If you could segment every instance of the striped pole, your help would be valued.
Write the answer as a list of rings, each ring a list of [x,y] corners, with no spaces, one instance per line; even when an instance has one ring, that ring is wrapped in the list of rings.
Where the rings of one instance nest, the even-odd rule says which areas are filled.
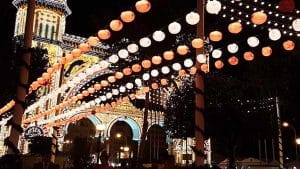
[[[276,107],[277,117],[278,133],[278,145],[279,161],[279,168],[282,169],[284,168],[283,163],[283,155],[282,140],[281,124],[280,117],[279,101],[279,99],[280,98],[276,97]]]

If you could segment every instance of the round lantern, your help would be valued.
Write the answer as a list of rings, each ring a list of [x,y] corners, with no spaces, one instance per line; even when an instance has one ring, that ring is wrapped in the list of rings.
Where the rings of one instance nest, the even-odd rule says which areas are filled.
[[[135,79],[135,83],[138,87],[142,86],[142,80],[138,78]]]
[[[168,85],[168,80],[166,79],[161,79],[160,81],[161,85],[165,86]]]
[[[47,67],[47,71],[50,75],[51,74],[54,72],[54,69],[50,67],[48,69]]]
[[[104,80],[100,80],[102,81],[100,83],[102,87],[107,87],[109,85],[108,81]]]
[[[243,58],[247,61],[252,61],[254,59],[254,55],[251,51],[247,51],[249,52],[245,52],[243,55]]]
[[[152,77],[157,77],[159,75],[159,71],[156,69],[151,70],[151,73],[150,73]]]
[[[189,68],[191,69],[189,70],[191,75],[195,75],[197,72],[197,68],[193,66],[194,67]]]
[[[212,57],[216,59],[220,58],[222,55],[222,51],[220,49],[216,49],[212,51]]]
[[[189,50],[188,46],[184,45],[179,45],[177,48],[177,53],[180,55],[186,55],[189,51]]]
[[[112,20],[110,23],[110,28],[114,31],[120,31],[123,27],[123,23],[119,20]]]
[[[192,59],[190,58],[188,58],[184,60],[184,66],[187,68],[189,68],[193,66],[193,64],[194,64]]]
[[[89,36],[87,43],[92,46],[97,46],[99,43],[99,39],[97,37],[91,36],[90,38]]]
[[[126,75],[127,76],[132,74],[132,72],[131,68],[124,68],[123,71],[124,75]]]
[[[293,41],[289,40],[288,40],[284,42],[283,43],[283,48],[288,51],[290,51],[294,49],[295,47],[295,43]]]
[[[178,74],[180,77],[184,77],[186,75],[186,71],[184,69],[180,69],[182,70],[179,70]]]
[[[116,79],[122,79],[124,75],[123,74],[122,72],[116,72],[115,75]]]
[[[89,89],[88,87],[88,92],[91,94],[95,92],[95,89],[91,87]]]
[[[254,36],[250,37],[247,39],[248,46],[249,45],[251,47],[257,47],[258,46],[260,42],[258,38]]]
[[[103,40],[106,40],[110,38],[111,36],[111,34],[109,30],[105,29],[103,30],[99,30],[98,33],[98,37]]]
[[[152,36],[152,37],[155,41],[160,42],[164,40],[166,36],[164,32],[162,31],[155,31]]]
[[[108,59],[109,62],[114,64],[118,62],[119,60],[119,59],[118,55],[111,55]]]
[[[109,76],[108,79],[109,83],[113,83],[116,82],[116,77],[114,76]]]
[[[237,52],[239,49],[238,45],[235,43],[231,43],[233,44],[229,44],[227,47],[227,50],[231,53],[233,54]]]
[[[267,57],[271,56],[272,52],[272,48],[268,46],[267,47],[263,47],[261,51],[263,56]]]
[[[94,85],[94,89],[98,91],[99,90],[101,89],[101,85],[98,83]]]
[[[146,37],[142,38],[141,38],[139,42],[140,46],[145,47],[145,48],[150,46],[151,45],[151,41],[150,38]]]
[[[209,38],[210,40],[216,42],[221,41],[223,36],[222,33],[223,32],[217,31],[212,31],[211,33],[210,31]]]
[[[161,64],[162,60],[163,59],[159,56],[153,56],[152,58],[152,62],[154,65],[158,65]]]
[[[176,71],[182,70],[180,69],[182,68],[180,63],[175,63],[172,65],[172,69]]]
[[[218,14],[221,10],[222,5],[221,5],[220,1],[216,0],[208,0],[206,4],[206,11],[211,14]]]
[[[200,67],[201,71],[206,72],[208,72],[209,69],[208,64],[202,64]]]
[[[126,49],[122,49],[118,51],[118,56],[123,59],[126,59],[129,55],[128,51]]]
[[[79,46],[79,48],[82,52],[86,52],[90,50],[91,49],[89,45],[90,44],[85,43],[81,43]]]
[[[126,88],[130,90],[133,89],[134,86],[133,83],[129,82],[126,84]]]
[[[99,65],[100,63],[100,67],[102,67],[104,69],[108,68],[110,64],[108,64],[110,63],[105,60],[101,60],[103,61],[100,61]]]
[[[198,49],[203,47],[204,45],[204,43],[202,39],[200,38],[195,38],[197,39],[193,39],[192,42],[192,47]]]
[[[85,91],[82,91],[82,95],[85,96],[85,97],[89,95],[89,92],[87,90],[83,90]]]
[[[242,24],[239,22],[233,22],[235,23],[230,23],[228,26],[228,31],[233,34],[237,34],[241,32],[242,30]]]
[[[149,60],[143,60],[142,63],[142,67],[146,69],[150,68],[151,66],[151,61]]]
[[[105,102],[107,100],[106,96],[100,96],[101,101]]]
[[[95,99],[96,104],[98,104],[102,101],[98,98]]]
[[[205,54],[199,54],[196,56],[196,60],[200,63],[206,63],[207,59]]]
[[[127,47],[127,50],[131,53],[136,53],[137,52],[139,48],[137,44],[131,43],[133,44],[129,44]]]
[[[66,63],[67,63],[71,62],[74,58],[72,54],[67,54],[65,58],[66,58]]]
[[[217,69],[221,69],[225,66],[224,65],[223,61],[219,60],[217,60],[217,62],[216,60],[214,64],[216,68]]]
[[[166,75],[167,74],[171,73],[170,72],[170,68],[168,66],[164,66],[161,68],[161,72]]]
[[[269,34],[268,35],[270,40],[275,41],[279,40],[281,37],[281,33],[279,29],[275,28],[276,29],[271,29],[269,30]]]
[[[135,16],[134,12],[130,11],[123,11],[120,16],[122,21],[126,23],[130,23],[130,22],[134,21],[135,17]]]
[[[79,57],[81,54],[81,50],[79,49],[73,49],[71,52],[71,53],[75,59],[76,58]]]
[[[51,77],[52,76],[48,73],[43,73],[42,76],[45,80],[49,80]]]
[[[57,70],[60,68],[61,64],[59,63],[54,63],[53,66],[54,69]]]
[[[141,67],[139,64],[134,64],[132,67],[132,71],[136,73],[141,71],[142,68]]]
[[[239,61],[237,57],[235,56],[233,56],[229,58],[228,61],[230,65],[237,65]]]
[[[151,3],[147,0],[140,0],[136,2],[135,7],[138,12],[143,13],[147,13],[151,8]]]
[[[37,79],[38,83],[41,85],[45,84],[45,79],[41,77]]]
[[[263,13],[265,12],[257,11],[259,12],[254,12],[251,17],[251,22],[254,24],[259,25],[264,24],[267,20],[268,17],[267,14]]]
[[[177,22],[173,22],[169,24],[168,27],[168,31],[172,34],[178,34],[181,30],[181,25]]]
[[[158,89],[159,85],[158,87],[158,83],[155,82],[151,84],[151,88],[155,90]]]
[[[185,16],[187,17],[185,18],[187,23],[191,25],[196,25],[200,20],[200,15],[198,13],[194,12],[191,12]]]
[[[112,94],[115,95],[119,95],[119,90],[117,89],[112,89]]]
[[[163,54],[163,58],[166,60],[172,60],[174,57],[174,52],[172,51],[165,51]]]
[[[148,81],[150,78],[150,74],[148,73],[144,73],[142,77],[144,81]]]
[[[83,98],[83,94],[77,94],[76,96],[78,100],[84,99]]]
[[[299,32],[300,30],[300,18],[295,19],[292,23],[292,26],[294,30]]]

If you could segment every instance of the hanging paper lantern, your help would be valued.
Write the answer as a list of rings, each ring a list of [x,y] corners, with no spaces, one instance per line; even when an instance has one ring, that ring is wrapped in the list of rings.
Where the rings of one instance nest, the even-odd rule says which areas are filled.
[[[158,83],[155,82],[151,84],[151,88],[155,90],[158,89],[159,85],[158,87]]]
[[[161,79],[160,81],[161,85],[165,86],[168,85],[168,80],[166,79]]]
[[[123,71],[124,75],[128,76],[132,74],[132,72],[131,68],[124,68]]]
[[[223,61],[219,60],[217,60],[217,62],[216,60],[214,64],[217,69],[221,69],[225,66],[224,65]]]
[[[122,72],[116,72],[115,75],[116,79],[122,79],[124,75],[123,74]]]
[[[174,56],[174,52],[172,51],[165,51],[163,54],[163,58],[166,60],[173,60]]]
[[[136,10],[141,13],[147,13],[151,8],[151,3],[147,0],[139,0],[141,1],[137,1],[135,5]]]
[[[126,49],[122,49],[118,51],[118,56],[123,59],[126,59],[129,55],[128,51]]]
[[[194,64],[192,59],[190,58],[188,58],[184,60],[184,66],[187,68],[189,68],[193,66],[193,64]]]
[[[176,71],[182,70],[180,69],[182,68],[180,63],[175,63],[172,65],[172,69]]]
[[[99,30],[98,33],[98,37],[102,40],[106,40],[110,38],[111,36],[111,34],[109,30],[105,29],[103,30]]]
[[[151,69],[151,76],[153,77],[157,77],[159,75],[159,71],[157,69],[153,69],[152,71]]]
[[[123,23],[119,20],[112,20],[110,23],[110,28],[114,31],[120,31],[123,27]]]
[[[239,62],[238,58],[235,56],[233,56],[229,58],[228,61],[230,65],[237,65]]]
[[[95,89],[91,87],[89,89],[88,87],[88,92],[91,94],[95,92]]]
[[[209,69],[208,64],[202,64],[200,67],[201,71],[206,72],[208,72]]]
[[[135,17],[135,13],[131,11],[123,11],[120,16],[122,21],[126,23],[130,23],[130,22],[134,21]]]
[[[132,67],[132,71],[136,73],[140,72],[142,68],[141,69],[141,65],[137,64],[134,64]]]
[[[98,83],[94,85],[95,90],[97,90],[97,91],[101,89],[101,85]]]
[[[136,53],[137,52],[139,48],[137,44],[131,43],[133,44],[129,44],[127,47],[127,50],[131,53]]]
[[[216,49],[212,51],[212,57],[216,59],[220,58],[222,55],[222,51],[220,49]]]
[[[207,59],[207,58],[205,54],[199,54],[196,56],[196,60],[200,63],[206,63]]]
[[[280,39],[281,38],[281,34],[280,30],[276,28],[277,29],[270,29],[269,32],[268,37],[269,35],[270,40],[276,41]]]
[[[99,39],[97,37],[91,36],[90,38],[89,36],[87,43],[92,46],[97,46],[99,43]]]
[[[189,50],[188,46],[184,45],[179,45],[177,48],[177,53],[180,55],[186,55],[189,51]]]
[[[73,49],[71,52],[71,53],[75,59],[76,58],[79,57],[81,54],[81,50],[79,49]]]
[[[84,99],[82,98],[84,97],[83,94],[77,94],[76,96],[78,100]]]
[[[200,20],[200,15],[198,13],[194,12],[191,12],[185,16],[187,17],[185,18],[187,23],[191,25],[196,25]]]
[[[65,58],[66,58],[66,63],[67,63],[71,62],[74,58],[72,54],[67,54]]]
[[[292,23],[292,26],[294,30],[299,32],[300,30],[300,18],[295,19]]]
[[[138,78],[135,79],[135,83],[138,87],[142,86],[142,80]]]
[[[153,64],[156,65],[157,65],[161,64],[162,60],[163,59],[159,56],[153,56],[152,59],[151,59]]]
[[[206,11],[211,14],[218,14],[221,10],[222,5],[221,5],[220,1],[216,0],[208,0],[206,4]]]
[[[146,37],[142,38],[141,38],[139,42],[140,46],[145,47],[145,48],[150,46],[151,45],[151,41],[150,38]]]
[[[110,63],[105,60],[103,60],[98,64],[100,64],[100,68],[101,67],[104,69],[108,68],[110,64],[108,64]]]
[[[66,63],[66,57],[62,57],[59,61],[59,63],[63,65],[64,64]]]
[[[115,95],[119,95],[119,90],[117,89],[112,89],[112,94]]]
[[[104,80],[100,80],[102,81],[100,83],[102,87],[107,87],[109,85],[108,81]]]
[[[195,38],[197,39],[193,39],[192,42],[192,47],[198,49],[202,48],[204,45],[204,43],[202,39],[200,38]]]
[[[283,48],[288,51],[290,51],[294,49],[295,47],[295,43],[293,41],[289,40],[288,40],[284,42],[283,43]]]
[[[233,34],[237,34],[241,32],[242,30],[242,24],[239,22],[232,22],[234,23],[230,23],[228,26],[228,31]]]
[[[186,71],[184,69],[180,69],[182,70],[179,70],[178,74],[180,77],[184,77],[186,75]]]
[[[191,75],[195,75],[197,72],[197,68],[194,66],[189,69],[191,70],[189,70]]]
[[[144,73],[142,77],[144,81],[148,81],[150,78],[150,74],[148,73]]]
[[[250,37],[247,39],[248,46],[249,45],[251,47],[257,47],[258,46],[260,42],[258,38],[254,36]]]
[[[228,51],[233,54],[237,52],[239,49],[238,45],[236,43],[232,43],[228,45],[227,48]]]
[[[116,82],[116,77],[114,76],[109,76],[108,79],[109,83],[113,83]]]
[[[294,0],[281,0],[279,3],[279,7],[278,9],[279,11],[284,13],[288,12],[292,12],[295,8],[295,4]]]
[[[142,63],[142,67],[146,69],[150,68],[151,66],[151,61],[149,60],[143,60]]]
[[[45,79],[41,77],[37,79],[38,83],[41,85],[45,84]]]
[[[211,33],[210,31],[209,38],[210,40],[216,42],[221,41],[223,36],[222,33],[223,32],[217,31],[212,31]]]
[[[87,90],[83,90],[85,91],[82,91],[82,95],[85,96],[85,97],[89,95],[89,92]]]
[[[101,101],[104,102],[107,100],[106,96],[100,96]]]
[[[167,74],[171,73],[170,72],[170,68],[168,66],[164,66],[161,68],[161,72],[166,75]]]
[[[130,90],[133,89],[134,86],[133,83],[129,82],[126,84],[126,88]]]
[[[164,40],[166,36],[164,32],[162,31],[155,31],[152,36],[155,41],[160,42]]]
[[[48,69],[47,67],[47,71],[50,75],[51,74],[54,72],[54,68],[49,67]]]
[[[43,73],[42,76],[45,80],[49,80],[51,77],[52,76],[48,73]]]
[[[181,30],[181,25],[177,22],[173,22],[169,24],[168,27],[168,31],[172,34],[178,34]]]
[[[249,51],[247,53],[246,51],[243,55],[243,58],[247,61],[252,61],[254,59],[254,55],[253,52]]]
[[[261,51],[263,56],[268,57],[272,54],[272,48],[268,46],[267,47],[263,47]]]
[[[251,22],[254,24],[259,25],[264,24],[267,20],[268,17],[267,14],[263,13],[265,12],[257,11],[259,12],[254,12],[251,17]]]
[[[119,60],[119,59],[118,55],[111,55],[108,59],[109,62],[114,64],[118,62]]]
[[[86,43],[82,43],[79,45],[79,49],[83,52],[87,52],[91,50],[90,46],[88,46],[90,45]]]

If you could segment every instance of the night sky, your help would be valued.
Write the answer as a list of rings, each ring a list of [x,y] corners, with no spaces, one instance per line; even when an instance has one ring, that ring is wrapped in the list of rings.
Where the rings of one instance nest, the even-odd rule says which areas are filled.
[[[92,0],[80,1],[75,0],[67,2],[72,12],[71,16],[67,17],[66,33],[87,37],[91,35],[95,35],[99,29],[107,27],[109,22],[113,19],[117,18],[122,10],[133,8],[134,0]],[[129,25],[125,24],[125,29],[118,33],[114,33],[112,39],[106,43],[111,43],[118,40],[124,35],[134,41],[140,37],[145,36],[156,30],[177,19],[195,8],[196,0],[151,0],[154,9],[149,13],[142,16],[139,13],[135,22]],[[0,0],[0,19],[1,23],[0,40],[0,48],[2,53],[0,57],[0,75],[1,79],[0,86],[0,107],[13,98],[14,94],[16,78],[16,63],[12,53],[12,41],[16,8],[11,4],[11,0]],[[282,54],[288,61],[289,66],[287,74],[289,74],[287,90],[288,99],[283,101],[285,113],[283,116],[284,120],[287,120],[295,125],[298,132],[300,132],[300,117],[299,113],[300,97],[299,99],[300,92],[299,88],[300,84],[300,42],[297,43],[298,49],[291,53],[285,53],[278,50],[276,54]],[[224,70],[227,75],[236,77],[244,82],[251,81],[245,72],[252,68],[238,68],[229,69]],[[208,26],[208,30],[217,28],[221,30],[223,25],[218,23],[214,20],[210,20]],[[277,73],[282,73],[279,68],[272,76],[277,76]],[[299,1],[295,0],[298,4],[298,10],[300,5]],[[209,17],[209,19],[216,19],[216,17]],[[264,71],[263,66],[260,71]],[[256,64],[254,62],[249,64]]]

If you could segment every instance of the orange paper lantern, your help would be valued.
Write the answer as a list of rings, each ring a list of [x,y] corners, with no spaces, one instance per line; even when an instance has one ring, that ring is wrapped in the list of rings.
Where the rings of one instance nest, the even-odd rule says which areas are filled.
[[[209,69],[208,64],[202,64],[200,67],[201,71],[206,72],[208,72]]]
[[[197,71],[197,68],[193,66],[193,67],[190,68],[190,73],[191,75],[195,75]]]
[[[100,83],[102,87],[107,87],[109,85],[108,81],[104,80],[100,80],[102,81]]]
[[[89,95],[89,92],[87,90],[83,90],[85,91],[82,91],[82,95],[85,96],[85,97]]]
[[[161,64],[162,60],[163,59],[159,56],[153,56],[152,59],[152,63],[156,65],[157,65]]]
[[[130,23],[130,22],[134,21],[135,17],[135,16],[134,12],[130,11],[123,11],[120,16],[122,21],[126,23]]]
[[[178,74],[180,77],[184,77],[186,75],[186,71],[184,69],[180,69],[182,70],[179,70]]]
[[[98,37],[103,40],[106,40],[110,38],[111,34],[109,30],[105,29],[103,30],[99,30],[98,33]]]
[[[198,49],[203,47],[204,45],[204,41],[200,38],[195,38],[197,39],[193,39],[192,42],[192,47]]]
[[[228,61],[230,65],[237,65],[239,63],[239,59],[235,56],[233,56],[229,58]]]
[[[74,58],[72,54],[67,54],[65,58],[66,58],[66,63],[67,63],[71,62]]]
[[[268,46],[267,47],[263,47],[261,51],[263,56],[267,57],[271,56],[272,52],[272,48]]]
[[[293,41],[289,40],[288,40],[284,42],[283,43],[283,48],[288,51],[290,51],[294,49],[295,47],[295,43]]]
[[[101,89],[101,85],[98,83],[97,82],[94,86],[95,90],[100,90]]]
[[[116,72],[115,75],[116,79],[122,79],[124,75],[123,74],[122,72]]]
[[[115,76],[109,76],[108,79],[109,82],[112,83],[116,82],[116,80]]]
[[[63,57],[59,60],[59,63],[63,65],[64,64],[66,63],[66,59],[67,58]]]
[[[184,45],[179,45],[177,48],[177,53],[180,55],[186,55],[187,54],[189,50],[188,46]]]
[[[257,25],[260,25],[265,23],[266,22],[268,17],[267,14],[264,13],[264,12],[258,11],[260,12],[254,12],[251,17],[251,22]]]
[[[168,84],[168,80],[166,79],[161,79],[160,83],[161,81],[161,85],[166,86]]]
[[[141,66],[138,64],[134,64],[132,67],[133,72],[135,72],[136,73],[141,71]]]
[[[166,60],[170,60],[174,59],[174,52],[172,51],[165,51],[163,54],[163,58]]]
[[[79,49],[73,49],[71,52],[71,53],[75,59],[76,58],[79,57],[81,54],[81,50]]]
[[[222,69],[224,65],[223,61],[219,60],[215,61],[215,67],[218,69]]]
[[[95,89],[93,87],[89,87],[88,90],[89,93],[91,94],[95,92]]]
[[[59,63],[54,63],[53,66],[54,69],[57,70],[60,68],[61,64]]]
[[[40,85],[46,84],[45,83],[45,79],[41,77],[40,76],[37,80]]]
[[[91,50],[90,45],[87,43],[82,43],[79,45],[79,49],[83,52],[87,52]]]
[[[132,72],[131,68],[124,68],[123,71],[124,75],[126,75],[127,76],[132,74]]]
[[[99,43],[99,39],[96,37],[92,36],[88,38],[88,42],[87,43],[92,46],[97,46]]]
[[[247,51],[249,52],[245,52],[243,55],[243,58],[247,61],[252,61],[254,59],[254,55],[251,51]]]
[[[151,88],[155,90],[158,89],[158,83],[155,82],[151,84]]]
[[[119,20],[112,20],[110,23],[110,28],[114,31],[120,31],[123,27],[123,23]]]
[[[151,3],[147,0],[139,0],[141,1],[137,1],[135,5],[137,11],[141,13],[145,13],[149,11],[151,8]]]
[[[45,73],[42,74],[42,76],[45,80],[49,80],[51,77],[51,75],[50,74],[45,72]]]
[[[210,40],[216,42],[221,41],[223,36],[222,33],[223,32],[217,31],[214,31],[210,32],[209,36]]]
[[[50,67],[50,68],[47,69],[47,71],[50,75],[51,74],[54,72],[54,69]]]
[[[234,23],[230,23],[228,26],[228,31],[233,34],[237,34],[241,32],[242,30],[242,24],[239,22],[232,22]]]
[[[151,61],[149,60],[143,60],[142,63],[142,67],[146,69],[150,68],[151,66]]]

